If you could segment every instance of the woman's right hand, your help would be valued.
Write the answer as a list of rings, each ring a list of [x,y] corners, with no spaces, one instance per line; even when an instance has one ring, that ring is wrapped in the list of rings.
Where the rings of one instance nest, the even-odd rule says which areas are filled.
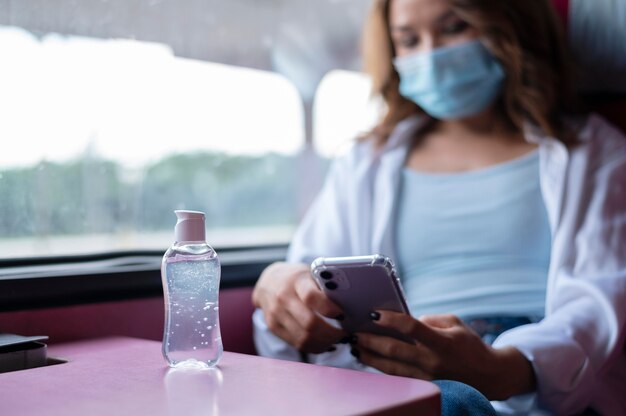
[[[342,312],[340,308],[326,297],[317,285],[311,276],[309,267],[304,264],[298,264],[278,262],[269,266],[264,270],[255,286],[252,297],[254,305],[262,310],[269,329],[276,335],[300,351],[307,353],[321,353],[327,351],[347,335],[344,331],[331,325],[321,318],[318,314],[331,318],[337,318]]]

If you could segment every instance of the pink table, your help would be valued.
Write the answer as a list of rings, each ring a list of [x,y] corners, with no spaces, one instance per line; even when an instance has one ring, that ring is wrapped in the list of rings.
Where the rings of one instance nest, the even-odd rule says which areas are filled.
[[[66,359],[66,363],[22,371],[0,374],[0,414],[25,416],[122,415],[319,415],[384,414],[439,415],[439,390],[434,384],[419,380],[297,363],[225,352],[217,370],[170,370],[162,359],[160,342],[130,338],[105,338],[95,340],[50,346],[49,356]]]

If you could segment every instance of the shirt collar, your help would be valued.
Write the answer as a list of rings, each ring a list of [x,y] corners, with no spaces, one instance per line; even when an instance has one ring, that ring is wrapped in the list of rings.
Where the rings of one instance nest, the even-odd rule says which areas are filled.
[[[384,145],[383,145],[381,150],[384,152],[398,147],[408,145],[415,135],[415,133],[425,127],[431,119],[431,118],[422,114],[411,116],[400,121],[392,132]]]

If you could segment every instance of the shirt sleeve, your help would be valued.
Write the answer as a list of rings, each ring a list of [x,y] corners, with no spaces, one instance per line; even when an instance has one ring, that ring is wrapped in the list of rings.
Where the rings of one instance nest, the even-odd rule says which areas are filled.
[[[626,323],[626,214],[626,139],[616,130],[595,118],[595,124],[603,124],[592,131],[594,136],[579,149],[571,152],[568,185],[565,190],[563,211],[555,234],[552,254],[554,263],[548,285],[546,318],[538,323],[515,328],[502,334],[494,343],[494,347],[514,346],[533,364],[537,382],[536,400],[539,406],[558,414],[574,414],[582,412],[591,405],[603,415],[621,414],[626,408],[624,343]],[[524,406],[531,406],[534,400],[520,401],[519,397],[503,404],[524,414]]]
[[[350,168],[350,157],[346,156],[333,162],[322,188],[300,224],[289,247],[287,261],[293,263],[302,263],[309,264],[318,256],[334,256],[349,255],[349,239],[345,217],[349,214],[345,203],[349,177],[346,173]],[[258,309],[253,314],[253,332],[256,349],[260,355],[270,357],[295,361],[300,360],[300,353],[270,331],[265,321],[262,310]]]

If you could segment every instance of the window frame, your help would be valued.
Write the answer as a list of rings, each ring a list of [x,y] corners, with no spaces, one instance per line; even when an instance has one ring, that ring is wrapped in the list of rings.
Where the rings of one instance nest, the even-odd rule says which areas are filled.
[[[0,312],[14,311],[133,299],[156,297],[163,295],[160,265],[163,253],[156,251],[134,251],[119,253],[114,252],[90,255],[0,260]],[[264,268],[276,261],[284,260],[288,245],[268,245],[253,247],[216,249],[221,261],[222,268],[220,290],[254,285]],[[108,261],[117,262],[115,266],[101,266]],[[139,257],[145,261],[138,261]]]

